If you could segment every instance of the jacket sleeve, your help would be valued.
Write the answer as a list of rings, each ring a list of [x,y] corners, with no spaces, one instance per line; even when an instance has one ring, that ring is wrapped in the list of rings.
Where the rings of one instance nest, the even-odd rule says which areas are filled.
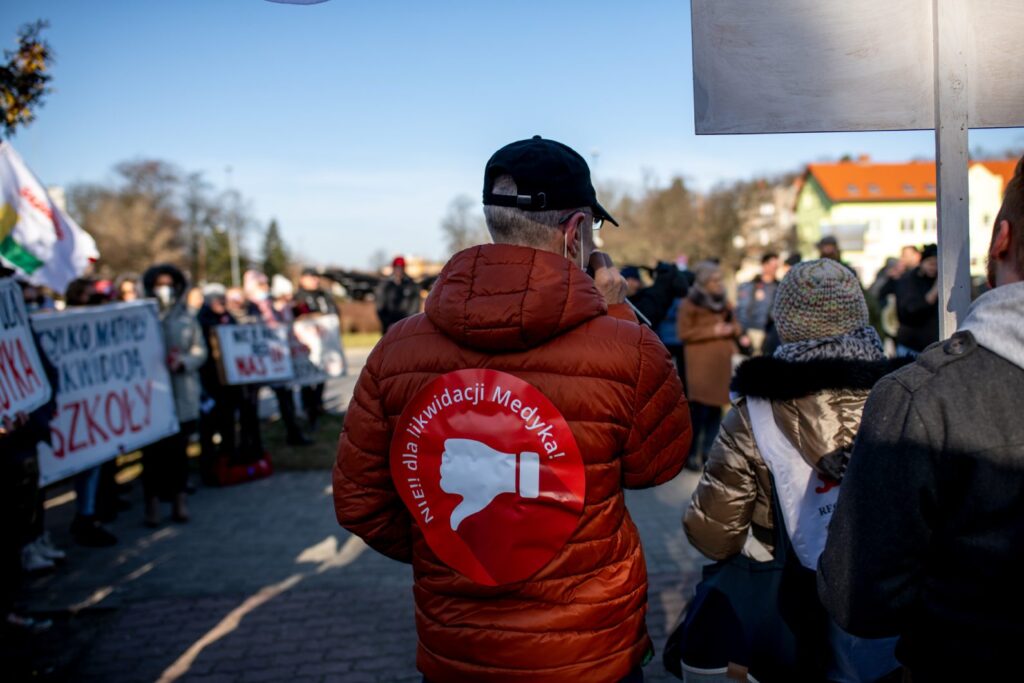
[[[193,316],[190,320],[189,328],[191,339],[191,343],[187,352],[181,356],[181,361],[186,372],[195,372],[204,364],[207,358],[208,352],[207,346],[203,332],[197,320]]]
[[[644,488],[664,483],[677,475],[683,466],[690,446],[692,435],[688,406],[676,368],[665,347],[649,328],[641,326],[640,365],[632,423],[622,458],[623,485],[627,488]]]
[[[884,637],[898,634],[922,587],[923,571],[928,555],[935,513],[938,509],[936,464],[925,423],[914,404],[914,396],[894,379],[884,379],[871,394],[864,411],[860,429],[830,525],[826,547],[819,562],[818,587],[824,606],[844,630],[861,637]]]
[[[751,464],[754,444],[749,427],[744,423],[739,407],[729,412],[711,449],[707,463],[684,516],[683,524],[687,536],[693,546],[706,556],[714,560],[724,560],[740,552],[746,541],[752,518],[757,491],[756,475]]]
[[[375,373],[379,371],[379,345],[359,377],[340,439],[336,463],[333,472],[333,491],[336,516],[341,525],[364,540],[370,546],[384,555],[403,562],[411,562],[411,518],[392,481],[389,463],[391,432],[382,406],[380,387]]]
[[[897,311],[900,322],[912,324],[929,320],[932,314],[932,309],[938,306],[937,302],[933,304],[928,303],[925,297],[926,293],[921,291],[912,281],[908,280],[897,291]],[[914,277],[912,272],[908,277]]]

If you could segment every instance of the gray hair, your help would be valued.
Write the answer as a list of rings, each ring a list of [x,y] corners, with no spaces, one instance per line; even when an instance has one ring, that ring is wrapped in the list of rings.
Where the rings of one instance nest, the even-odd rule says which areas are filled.
[[[492,205],[484,205],[484,214],[488,230],[494,243],[504,243],[532,247],[543,247],[551,243],[559,224],[559,220],[574,210],[564,210],[526,211],[517,208]],[[491,189],[494,194],[505,195],[517,195],[517,184],[511,175],[503,175],[496,178]],[[578,211],[589,211],[588,207],[579,207]]]

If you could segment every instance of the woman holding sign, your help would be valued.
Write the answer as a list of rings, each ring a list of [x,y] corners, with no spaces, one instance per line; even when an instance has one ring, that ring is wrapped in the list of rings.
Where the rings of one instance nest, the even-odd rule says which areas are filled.
[[[151,267],[143,276],[143,286],[146,296],[156,298],[160,308],[161,323],[180,431],[143,449],[143,486],[146,503],[145,520],[147,526],[154,527],[160,524],[159,504],[161,500],[173,502],[172,516],[175,521],[186,522],[189,518],[186,503],[186,490],[188,471],[187,449],[189,437],[195,430],[199,416],[200,396],[199,370],[207,356],[207,348],[199,323],[186,306],[187,283],[184,274],[177,268],[167,263]]]

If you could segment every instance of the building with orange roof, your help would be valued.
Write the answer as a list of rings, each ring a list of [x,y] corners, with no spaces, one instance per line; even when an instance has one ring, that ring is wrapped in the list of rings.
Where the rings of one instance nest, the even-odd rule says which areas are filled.
[[[898,256],[902,247],[909,245],[919,246],[937,241],[936,195],[936,170],[934,161],[914,161],[902,163],[877,163],[865,156],[831,163],[814,163],[807,166],[796,201],[795,212],[798,242],[803,254],[816,255],[815,243],[826,235],[836,236],[845,259],[858,273],[864,283],[870,283],[889,257]],[[1017,160],[980,160],[971,162],[968,174],[970,191],[969,203],[972,274],[983,275],[992,226],[1002,200],[1003,194],[1016,166]]]

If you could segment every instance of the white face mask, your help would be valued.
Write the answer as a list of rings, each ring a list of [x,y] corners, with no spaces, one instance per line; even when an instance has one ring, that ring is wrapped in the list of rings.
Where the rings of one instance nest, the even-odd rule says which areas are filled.
[[[174,299],[174,290],[172,286],[162,285],[164,286],[159,286],[154,289],[154,295],[163,306],[168,306],[172,304]]]

